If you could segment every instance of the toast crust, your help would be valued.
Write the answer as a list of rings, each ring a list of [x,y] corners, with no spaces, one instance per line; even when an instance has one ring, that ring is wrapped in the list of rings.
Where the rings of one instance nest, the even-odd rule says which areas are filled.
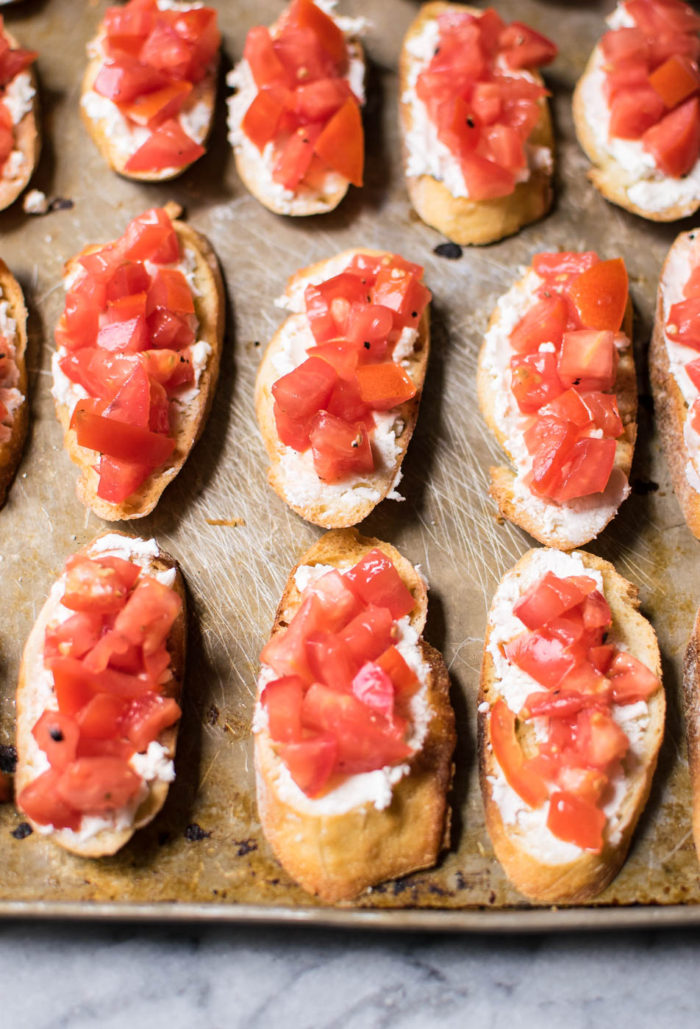
[[[281,191],[265,171],[254,143],[250,147],[233,142],[235,164],[240,178],[247,189],[261,204],[274,213],[294,217],[303,217],[331,212],[339,205],[347,193],[351,183],[338,173],[328,175],[325,187],[316,191],[306,187],[289,196],[290,191]],[[346,43],[350,60],[361,62],[364,70],[364,51],[358,37],[346,35]],[[235,112],[229,99],[229,137],[242,132],[241,125],[245,111]],[[281,19],[277,19],[268,29],[273,37]],[[243,60],[233,70],[233,77],[242,70]]]
[[[413,398],[393,410],[399,426],[396,436],[396,456],[391,464],[381,464],[375,448],[375,456],[378,466],[367,476],[353,477],[346,489],[339,489],[334,485],[325,485],[317,476],[312,498],[300,503],[289,494],[290,484],[285,473],[284,458],[289,449],[279,441],[274,420],[272,386],[279,377],[275,362],[295,326],[308,324],[305,315],[291,314],[276,332],[265,351],[257,375],[255,390],[255,409],[263,440],[270,462],[268,478],[273,489],[295,512],[308,521],[326,528],[348,527],[359,523],[389,494],[397,482],[403,460],[415,427],[428,360],[430,344],[429,304],[421,317],[416,338],[404,368],[418,391]],[[334,275],[348,264],[355,254],[382,256],[389,252],[358,248],[340,254],[300,270],[288,280],[285,295],[288,299],[302,288],[302,283],[323,281],[328,267]]]
[[[14,138],[14,147],[23,155],[23,161],[16,175],[9,177],[0,174],[0,210],[4,210],[14,202],[27,186],[37,166],[41,149],[40,111],[37,79],[32,65],[23,72],[29,76],[34,93],[30,109],[13,128]],[[18,42],[12,34],[4,30],[3,35],[9,42],[12,49],[18,47]]]
[[[136,181],[149,182],[169,181],[179,176],[192,165],[194,161],[180,167],[138,172],[126,170],[125,166],[133,154],[124,154],[116,143],[107,118],[92,118],[82,103],[83,98],[93,90],[93,86],[104,60],[99,53],[89,59],[82,79],[79,108],[82,120],[91,138],[109,167],[123,177]],[[196,84],[185,105],[185,109],[201,103],[205,106],[208,113],[208,123],[202,139],[196,141],[205,147],[211,131],[215,109],[219,58],[218,54],[207,70],[202,80]],[[96,36],[89,46],[89,51],[97,46],[103,34],[101,25]],[[185,4],[185,9],[192,5]]]
[[[628,772],[628,788],[620,808],[622,815],[618,828],[618,838],[613,842],[604,831],[604,846],[600,854],[582,851],[578,859],[558,864],[548,864],[527,853],[527,837],[519,828],[505,823],[494,797],[491,780],[496,773],[498,766],[489,742],[488,720],[490,709],[498,694],[493,661],[488,649],[493,626],[490,612],[486,634],[479,695],[478,738],[480,781],[488,831],[496,854],[513,885],[530,900],[541,903],[578,903],[592,899],[610,883],[624,863],[635,827],[647,801],[663,735],[665,714],[665,695],[662,687],[649,698],[649,722],[643,745],[643,761]],[[613,616],[612,635],[661,680],[661,660],[655,633],[650,624],[640,613],[637,587],[625,580],[609,562],[587,552],[575,552],[587,568],[596,570],[602,573],[604,592]],[[524,555],[508,575],[522,573],[538,550],[531,550]],[[489,709],[480,710],[485,703]]]
[[[614,468],[608,486],[600,498],[599,507],[586,508],[589,518],[583,528],[578,528],[572,518],[567,516],[568,504],[546,503],[546,507],[561,513],[564,525],[550,524],[542,520],[528,502],[529,492],[523,496],[516,489],[516,474],[509,466],[490,467],[490,494],[497,504],[500,515],[524,529],[534,538],[545,545],[567,551],[593,540],[613,518],[628,492],[627,483],[629,478],[637,432],[637,389],[632,340],[633,310],[629,298],[621,329],[630,340],[629,346],[620,354],[615,385],[619,411],[623,426],[623,433],[617,441]],[[496,399],[488,368],[487,343],[480,350],[477,373],[477,396],[480,409],[489,428],[507,455],[513,459],[507,448],[507,440],[496,413]],[[498,325],[501,315],[500,307],[496,306],[489,322],[487,334]],[[521,286],[522,280],[512,288]]]
[[[175,478],[202,432],[210,410],[218,378],[224,332],[225,304],[223,281],[215,253],[206,238],[177,218],[181,208],[171,202],[163,206],[171,218],[183,252],[191,253],[195,259],[194,277],[197,292],[194,296],[195,311],[199,322],[198,339],[207,342],[211,348],[206,364],[201,372],[197,393],[184,409],[171,404],[175,449],[167,461],[152,472],[139,489],[122,503],[115,504],[98,497],[99,474],[95,469],[96,453],[78,445],[76,431],[70,428],[72,409],[56,400],[56,412],[64,432],[64,445],[71,459],[81,469],[76,489],[79,500],[106,521],[125,520],[146,516],[153,510],[166,486]],[[102,244],[86,248],[67,263],[64,274],[68,276],[82,255],[101,249]]]
[[[42,655],[46,628],[56,614],[58,602],[50,595],[41,610],[24,647],[19,673],[16,698],[17,722],[17,765],[15,777],[15,792],[17,796],[35,777],[30,766],[28,746],[35,719],[32,706],[34,673],[43,666]],[[160,779],[148,783],[148,793],[136,810],[131,825],[124,828],[106,828],[82,841],[77,833],[63,829],[46,831],[46,827],[28,820],[40,834],[50,836],[51,840],[64,849],[81,857],[99,857],[113,854],[126,844],[136,830],[150,822],[162,808],[170,785]],[[160,550],[147,571],[156,572],[174,568],[176,573],[173,588],[182,601],[182,608],[172,627],[167,642],[173,676],[166,693],[179,702],[184,674],[186,642],[186,598],[183,578],[174,559]],[[162,731],[158,739],[170,757],[174,757],[179,723]],[[125,551],[136,537],[111,530],[101,534],[79,552],[89,556],[98,542],[106,535],[122,537]]]
[[[698,611],[684,657],[683,676],[684,705],[689,765],[692,793],[692,827],[696,851],[700,860],[700,611]]]
[[[690,455],[684,432],[684,427],[688,414],[688,408],[679,385],[671,369],[665,338],[665,320],[664,287],[668,277],[669,268],[676,248],[685,246],[691,233],[681,233],[672,244],[663,266],[658,287],[652,339],[649,354],[650,377],[654,402],[655,419],[660,432],[665,455],[670,471],[674,491],[689,529],[700,540],[700,493],[689,482],[686,470],[690,461]]]
[[[430,175],[411,176],[406,173],[406,182],[412,205],[423,221],[460,245],[491,243],[516,233],[524,226],[544,216],[549,210],[552,200],[552,171],[544,168],[533,168],[527,181],[517,184],[513,193],[506,197],[477,201],[464,197],[454,197],[444,183]],[[399,62],[400,97],[406,93],[413,59],[406,47],[407,42],[421,33],[425,25],[445,11],[458,10],[478,14],[483,12],[467,5],[439,1],[425,4],[409,28],[402,47]],[[540,103],[540,117],[528,140],[531,144],[548,148],[554,154],[554,142],[549,108],[545,98]],[[400,98],[399,108],[404,168],[408,161],[406,137],[412,126],[411,104]],[[533,72],[535,79],[541,84],[541,76]]]
[[[450,814],[446,797],[453,774],[452,755],[456,740],[453,713],[449,698],[449,677],[441,655],[421,639],[421,653],[429,668],[428,704],[433,715],[422,747],[408,762],[410,769],[393,788],[391,804],[381,811],[368,802],[343,814],[319,815],[297,810],[283,800],[276,785],[280,763],[265,729],[255,734],[255,753],[258,808],[265,835],[282,867],[306,890],[328,904],[351,900],[369,886],[434,865],[441,849],[448,845]],[[427,600],[426,585],[411,564],[387,543],[361,536],[353,529],[327,532],[301,559],[290,575],[276,615],[272,635],[283,631],[302,599],[293,579],[297,569],[303,565],[330,564],[340,568],[353,566],[367,551],[378,546],[392,561],[417,602],[411,614],[411,623],[419,634],[425,623]]]
[[[573,113],[575,130],[580,146],[594,166],[587,172],[587,176],[599,192],[609,201],[645,219],[657,222],[675,221],[693,214],[700,206],[700,190],[696,197],[670,204],[661,210],[653,210],[640,205],[630,199],[628,189],[643,180],[632,175],[614,158],[610,152],[599,144],[588,116],[588,108],[584,95],[587,82],[599,59],[600,51],[598,43],[594,48],[584,71],[575,88],[573,98]]]
[[[9,440],[0,445],[0,508],[4,504],[21,458],[28,428],[28,408],[26,354],[27,344],[27,312],[21,288],[5,263],[0,258],[0,298],[8,302],[10,315],[16,323],[15,344],[15,358],[19,376],[17,387],[24,398],[15,412]]]

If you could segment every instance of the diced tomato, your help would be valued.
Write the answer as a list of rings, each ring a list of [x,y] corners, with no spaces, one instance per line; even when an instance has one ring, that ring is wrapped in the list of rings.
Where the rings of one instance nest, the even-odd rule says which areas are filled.
[[[403,733],[397,725],[371,710],[351,693],[342,693],[315,682],[308,688],[302,704],[302,719],[305,726],[314,730],[331,733],[338,743],[337,769],[344,774],[351,775],[374,770],[406,759],[410,754],[410,749],[403,739]]]
[[[371,304],[384,306],[396,312],[404,324],[416,326],[431,296],[430,292],[412,272],[395,267],[379,269],[371,294]]]
[[[673,108],[700,89],[700,74],[696,62],[681,54],[673,54],[649,76],[649,83],[658,94],[667,108]]]
[[[292,97],[291,92],[281,86],[271,86],[262,89],[258,92],[244,114],[241,126],[243,131],[258,149],[262,152],[267,144],[275,138]]]
[[[158,308],[147,317],[147,330],[150,337],[150,347],[161,349],[181,350],[194,343],[194,333],[186,315],[181,315],[163,308]]]
[[[125,261],[116,268],[105,286],[105,299],[108,303],[118,300],[123,297],[147,292],[150,286],[151,278],[148,272],[142,263],[133,261]],[[99,306],[103,306],[102,302]]]
[[[55,625],[49,625],[46,631],[44,642],[44,658],[48,659],[58,656],[66,656],[78,658],[82,657],[97,643],[102,626],[102,615],[100,611],[78,611],[73,615]]]
[[[612,624],[612,617],[609,605],[599,590],[593,589],[586,597],[582,609],[582,617],[584,626],[586,630],[591,630],[606,629]]]
[[[501,198],[510,195],[514,191],[516,183],[515,176],[512,170],[503,168],[494,161],[482,156],[477,153],[466,154],[461,160],[460,164],[466,187],[468,196],[471,200],[478,201]]]
[[[556,348],[560,346],[563,334],[567,326],[568,312],[566,301],[560,295],[556,294],[537,301],[520,320],[510,335],[510,344],[515,353],[528,354],[535,352],[542,343],[552,343]]]
[[[500,34],[498,42],[500,51],[507,65],[513,69],[535,68],[549,63],[557,57],[558,49],[554,43],[522,22],[515,21],[504,27]]]
[[[307,353],[309,357],[318,357],[328,362],[340,378],[346,380],[353,380],[357,367],[359,355],[358,349],[341,340],[335,344],[331,342],[308,348]]]
[[[285,630],[275,633],[266,644],[260,655],[261,664],[269,665],[280,677],[289,676],[300,676],[305,683],[309,683],[312,678],[306,651],[306,641],[309,636],[323,628],[324,610],[319,598],[310,594],[304,600]]]
[[[579,275],[597,263],[599,259],[595,252],[563,252],[544,252],[538,253],[533,257],[532,266],[536,273],[541,277],[556,283],[566,284],[574,277]]]
[[[144,655],[155,653],[166,641],[172,627],[182,608],[182,601],[176,592],[150,576],[139,580],[124,606],[116,617],[114,629],[135,645],[142,645]]]
[[[324,683],[333,689],[348,690],[359,665],[346,642],[339,634],[327,632],[312,634],[306,640],[306,648],[309,664],[314,680]]]
[[[160,171],[166,169],[181,169],[192,163],[205,153],[205,148],[187,135],[177,119],[170,118],[158,126],[144,143],[129,157],[124,166],[125,171],[135,173]]]
[[[628,277],[623,258],[598,262],[589,269],[581,273],[570,286],[569,293],[575,304],[585,328],[600,330],[618,331],[622,325],[628,300]]]
[[[79,734],[79,728],[73,718],[59,711],[45,710],[33,727],[32,734],[39,748],[45,753],[51,767],[60,770],[65,769],[75,758]]]
[[[552,417],[565,422],[570,422],[579,428],[589,425],[594,419],[593,415],[579,391],[572,387],[561,394],[539,410],[539,421]],[[603,394],[595,394],[599,396],[608,396]],[[615,400],[614,394],[611,399]]]
[[[325,164],[336,171],[354,185],[360,187],[363,183],[364,155],[364,137],[360,112],[357,101],[350,96],[329,120],[314,143],[313,150]]]
[[[615,460],[616,443],[613,439],[583,438],[576,442],[566,456],[566,464],[562,471],[561,484],[551,491],[551,497],[561,503],[580,497],[603,492],[608,484]]]
[[[606,32],[599,41],[599,46],[605,58],[614,65],[633,60],[647,61],[649,54],[649,49],[646,36],[637,26],[627,26]]]
[[[605,769],[625,756],[629,748],[629,741],[625,733],[613,718],[610,713],[598,710],[586,710],[580,712],[577,717],[576,740],[577,748],[585,764],[596,768]]]
[[[316,357],[310,357],[291,372],[279,378],[273,385],[271,391],[276,405],[287,415],[295,419],[309,418],[324,408],[332,389],[338,378],[336,371],[328,362]]]
[[[171,118],[176,118],[193,89],[192,83],[182,80],[178,80],[162,88],[137,97],[130,102],[121,105],[122,112],[128,120],[139,126],[154,128]]]
[[[394,619],[398,619],[410,613],[416,604],[412,593],[405,584],[390,558],[380,548],[374,548],[367,553],[350,569],[344,573],[344,578],[356,595],[366,604],[387,608]]]
[[[694,297],[676,303],[671,306],[665,328],[666,334],[675,342],[700,350],[700,297]]]
[[[79,829],[81,814],[58,794],[57,785],[62,773],[54,769],[49,769],[33,780],[17,796],[17,805],[31,820],[41,825],[49,825],[56,829]]]
[[[606,676],[615,652],[615,647],[611,644],[604,644],[590,648],[588,652],[588,659],[597,671]]]
[[[571,690],[557,689],[556,691],[534,692],[528,695],[518,717],[526,720],[541,717],[570,719],[580,711],[596,702],[596,698]]]
[[[100,498],[115,504],[121,503],[137,491],[146,480],[152,471],[152,466],[136,462],[118,459],[102,453],[98,463],[99,480],[97,494]]]
[[[642,145],[653,157],[658,168],[666,175],[676,178],[686,175],[696,163],[700,154],[700,100],[695,95],[673,110],[645,132],[642,138]]]
[[[75,428],[77,441],[79,445],[111,456],[119,460],[130,461],[136,460],[153,468],[157,467],[169,458],[175,446],[175,440],[143,428],[90,412],[86,407],[84,401],[79,401],[73,413],[71,427]]]
[[[326,406],[327,412],[349,423],[360,422],[370,431],[374,424],[373,417],[370,410],[361,398],[356,378],[351,381],[339,379],[332,391]]]
[[[107,693],[97,693],[76,713],[76,721],[80,731],[81,738],[86,737],[90,739],[114,739],[119,732],[121,715],[126,708],[128,702],[123,698]]]
[[[336,632],[345,627],[360,612],[361,604],[343,576],[338,570],[334,569],[326,572],[307,586],[305,594],[316,596],[322,605],[325,631]]]
[[[56,784],[56,789],[59,796],[65,803],[84,814],[96,814],[124,807],[135,795],[141,787],[141,777],[134,772],[126,761],[115,757],[83,757],[73,762],[61,775]]]
[[[383,363],[364,365],[357,369],[356,374],[362,401],[374,410],[389,410],[412,399],[417,394],[417,389],[407,372],[399,365],[392,361]]]
[[[505,645],[504,650],[506,658],[541,684],[549,688],[555,688],[567,673],[573,668],[576,662],[568,647],[556,638],[547,638],[538,633],[526,632],[515,637]]]
[[[514,605],[513,612],[531,631],[537,629],[580,604],[595,588],[595,580],[586,576],[562,578],[548,571],[544,576],[532,585]]]
[[[99,558],[94,559],[81,555],[74,555],[65,563],[66,583],[61,602],[63,606],[75,611],[103,613],[114,612],[120,610],[125,601],[132,583],[119,568],[104,564]]]
[[[547,822],[547,826],[554,836],[561,840],[575,844],[585,850],[597,853],[601,851],[603,846],[603,831],[606,821],[606,815],[594,804],[568,792],[558,791],[551,795]]]
[[[289,21],[303,29],[310,29],[321,48],[331,57],[338,70],[342,70],[347,60],[347,49],[343,33],[336,22],[310,0],[293,0],[289,13]]]
[[[122,713],[120,720],[121,733],[134,747],[137,752],[143,752],[153,740],[157,739],[164,730],[174,725],[181,717],[181,709],[173,698],[150,691],[132,700]]]
[[[412,696],[419,687],[419,681],[414,671],[406,662],[397,648],[392,645],[385,650],[376,660],[376,664],[388,675],[392,682],[397,699],[403,699]]]
[[[361,475],[370,473],[374,468],[374,461],[368,432],[364,422],[347,422],[326,411],[320,411],[313,420],[309,435],[315,470],[320,479],[329,483],[341,481],[350,475]]]
[[[354,696],[370,708],[391,721],[394,713],[394,687],[391,679],[379,664],[372,662],[366,662],[353,678],[351,686]]]
[[[286,189],[296,191],[309,170],[313,157],[316,143],[321,133],[321,126],[317,124],[310,124],[298,128],[289,136],[278,154],[273,170],[272,178]]]
[[[628,93],[648,85],[649,67],[649,59],[629,59],[617,65],[612,65],[607,71],[603,89],[610,105],[620,93]]]
[[[544,780],[527,764],[516,734],[516,717],[503,699],[499,698],[492,707],[489,719],[489,735],[494,754],[511,788],[530,806],[535,808],[541,806],[547,798],[547,790]]]
[[[141,95],[166,87],[169,80],[162,70],[141,63],[136,59],[123,54],[118,62],[106,62],[101,65],[92,87],[97,93],[117,103],[129,103]]]
[[[364,662],[378,660],[392,643],[392,613],[388,608],[370,603],[343,628],[340,633],[341,637],[348,647],[353,658],[358,666]]]
[[[338,78],[326,78],[299,85],[294,92],[293,105],[295,113],[302,124],[313,122],[325,122],[340,109],[351,95],[351,91],[347,80]]]
[[[647,699],[658,689],[660,684],[658,678],[638,659],[626,651],[617,651],[608,668],[606,674],[610,679],[615,702],[621,704],[633,703],[639,700]]]
[[[564,390],[558,371],[556,354],[549,352],[538,352],[522,357],[512,357],[511,362],[511,388],[520,409],[524,413],[533,413],[559,396]]]
[[[123,260],[136,261],[149,260],[156,264],[168,264],[176,262],[180,259],[180,246],[170,218],[163,208],[153,208],[131,220],[119,243],[119,252]]]
[[[253,78],[259,90],[266,86],[277,84],[287,87],[294,85],[275,51],[268,27],[253,27],[249,32],[245,42],[243,56],[250,66]]]
[[[613,388],[617,372],[618,354],[615,344],[613,331],[583,329],[564,333],[561,349],[556,362],[557,373],[560,381],[567,388],[574,386],[581,390],[605,391]]]
[[[598,391],[586,391],[581,395],[581,399],[590,415],[591,419],[597,427],[601,429],[606,437],[617,439],[622,433],[624,429],[619,412],[616,395],[603,393]]]
[[[187,77],[191,60],[191,52],[186,42],[164,18],[157,18],[151,31],[142,46],[139,56],[139,61],[144,65],[161,71],[167,75],[169,79],[183,79]]]
[[[287,767],[294,782],[310,797],[317,796],[326,784],[336,766],[338,747],[335,737],[329,733],[322,733],[297,741],[282,743],[277,749],[282,760]]]
[[[192,291],[183,273],[178,269],[162,268],[157,269],[153,277],[148,294],[148,300],[150,308],[164,308],[170,311],[181,314],[194,314],[195,310]]]
[[[375,345],[380,341],[385,341],[394,327],[394,312],[387,306],[379,304],[370,303],[359,307],[353,308],[347,330],[348,338],[358,346],[362,344],[367,352],[373,356],[378,352]],[[415,308],[410,308],[409,317],[411,316]],[[365,346],[369,342],[371,347]]]
[[[640,85],[624,88],[618,88],[611,99],[610,106],[609,137],[634,140],[640,139],[647,130],[658,123],[666,109],[660,95],[649,85],[645,83]]]

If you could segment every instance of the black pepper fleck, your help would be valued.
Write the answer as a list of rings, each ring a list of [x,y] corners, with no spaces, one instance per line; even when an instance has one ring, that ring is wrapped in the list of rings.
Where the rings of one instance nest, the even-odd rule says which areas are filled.
[[[56,197],[51,200],[48,206],[48,211],[51,212],[71,209],[74,207],[74,203],[72,199],[61,197]]]
[[[64,740],[64,736],[61,730],[57,727],[52,727],[49,731],[49,735],[54,742],[61,742]]]
[[[436,246],[433,251],[436,255],[451,260],[459,259],[462,255],[462,247],[455,243],[451,242],[446,242]]]
[[[256,851],[258,846],[257,842],[254,839],[250,838],[239,841],[235,841],[237,846],[237,855],[240,857],[244,856],[251,852]]]
[[[26,822],[21,822],[15,829],[11,831],[11,835],[17,840],[21,840],[32,834],[33,830],[31,826]]]
[[[466,121],[467,126],[471,128],[474,128],[475,124],[474,120],[471,116],[467,116]]]
[[[369,350],[371,348],[371,344],[369,341],[365,341],[363,345],[364,345],[364,348]]]
[[[211,832],[208,832],[203,829],[196,823],[191,823],[186,827],[184,834],[185,838],[190,842],[197,842],[202,840],[211,836]]]

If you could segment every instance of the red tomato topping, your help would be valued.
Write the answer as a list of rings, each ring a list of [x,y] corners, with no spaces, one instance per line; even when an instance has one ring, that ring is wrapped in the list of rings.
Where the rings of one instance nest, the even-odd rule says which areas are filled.
[[[328,781],[337,763],[338,744],[335,737],[330,733],[320,733],[311,738],[279,744],[278,751],[289,771],[292,778],[309,797],[317,796]]]
[[[539,720],[536,736],[527,746],[535,754],[526,761],[516,731],[516,717],[501,698],[491,710],[490,733],[495,755],[510,785],[532,806],[539,806],[549,794],[548,827],[553,834],[584,849],[597,849],[606,821],[601,805],[609,784],[629,750],[629,739],[614,717],[612,706],[648,699],[660,686],[658,678],[636,658],[602,639],[612,623],[610,608],[591,576],[583,575],[561,578],[550,572],[532,584],[515,603],[513,610],[529,629],[501,646],[505,657],[547,689],[530,692],[518,716],[522,721]],[[541,786],[528,798],[532,772]]]
[[[173,679],[165,642],[182,606],[179,596],[132,562],[109,554],[78,555],[67,560],[62,605],[78,612],[47,628],[44,641],[44,664],[52,676],[58,710],[45,709],[33,727],[32,734],[57,775],[46,774],[33,781],[19,796],[18,804],[35,822],[78,830],[82,813],[95,814],[123,807],[141,787],[142,779],[127,763],[134,752],[142,752],[181,716],[177,701],[161,693],[162,686]]]
[[[598,262],[589,269],[581,273],[571,285],[569,293],[575,304],[582,323],[589,328],[616,332],[621,328],[628,300],[628,278],[624,262],[621,258]]]
[[[165,168],[183,169],[204,153],[204,149],[184,132],[178,116],[193,92],[193,86],[206,76],[214,74],[220,39],[215,9],[204,7],[187,11],[161,9],[151,0],[132,0],[123,8],[108,8],[104,20],[105,34],[101,41],[104,59],[95,79],[93,90],[117,104],[129,128],[146,127],[152,135],[130,156],[125,170],[137,173],[155,171]]]
[[[700,89],[698,18],[687,5],[675,0],[630,0],[625,6],[625,13],[634,19],[635,24],[606,33],[600,45],[606,61],[605,91],[610,105],[610,136],[627,139],[639,139],[664,174],[678,179],[689,172],[700,156],[700,108],[697,95]]]
[[[377,548],[370,551],[351,569],[345,573],[344,577],[352,590],[364,604],[388,608],[393,618],[398,619],[410,613],[415,605],[412,593],[404,583],[389,557]]]
[[[309,0],[294,0],[277,24],[273,38],[266,27],[251,28],[243,50],[258,91],[242,118],[241,129],[261,152],[271,143],[273,156],[273,179],[292,192],[308,187],[314,189],[329,170],[333,170],[355,185],[361,186],[363,181],[364,141],[359,105],[345,76],[348,64],[348,50],[343,32],[331,17]]]

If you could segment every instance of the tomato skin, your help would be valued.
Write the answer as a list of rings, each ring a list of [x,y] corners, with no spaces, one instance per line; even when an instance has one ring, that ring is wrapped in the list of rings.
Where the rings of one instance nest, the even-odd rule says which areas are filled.
[[[314,417],[309,434],[309,438],[313,455],[314,469],[321,480],[330,483],[341,481],[349,475],[363,475],[374,471],[374,461],[368,432],[364,422],[348,422],[326,411],[321,411]]]
[[[582,322],[586,328],[616,332],[621,329],[628,301],[628,277],[623,258],[598,262],[589,269],[581,273],[570,286],[569,293],[574,301]]]
[[[649,83],[658,94],[667,108],[673,108],[700,89],[700,73],[696,63],[686,56],[681,54],[673,54],[649,76]]]
[[[656,91],[646,83],[626,89],[618,88],[610,102],[609,137],[633,140],[640,139],[647,130],[659,122],[666,109],[663,101]]]
[[[700,297],[692,297],[672,305],[670,309],[665,329],[667,335],[675,342],[700,350]]]
[[[549,571],[544,576],[532,585],[519,599],[514,606],[513,612],[528,629],[535,630],[582,603],[586,596],[595,589],[595,579],[583,576],[575,580],[571,577],[562,578]]]
[[[252,28],[247,35],[244,47],[243,56],[249,65],[255,82],[259,89],[274,84],[290,87],[293,83],[276,54],[268,27],[257,26]]]
[[[417,389],[407,372],[399,365],[391,361],[383,363],[368,365],[358,368],[356,374],[359,387],[361,400],[370,408],[374,410],[389,410],[402,404],[413,398],[417,394]]]
[[[547,822],[547,826],[556,837],[598,854],[603,849],[603,831],[606,821],[606,816],[596,805],[564,791],[557,791],[551,795]]]
[[[55,829],[64,829],[78,830],[82,814],[59,796],[56,788],[62,774],[57,769],[49,769],[28,784],[17,796],[17,805],[31,820],[41,825],[51,825]]]
[[[132,643],[143,647],[144,655],[153,654],[164,644],[174,623],[182,609],[182,601],[176,592],[148,575],[140,580],[115,619],[114,629]]]
[[[77,441],[79,445],[125,461],[141,459],[146,462],[148,468],[153,469],[164,463],[172,453],[175,447],[175,440],[150,431],[150,430],[90,412],[83,401],[79,401],[74,411],[71,426],[75,428]]]
[[[646,699],[654,693],[660,686],[658,678],[640,661],[628,652],[618,651],[613,658],[607,669],[606,673],[610,679],[614,698],[618,704],[633,703],[639,700]]]
[[[331,391],[338,379],[336,371],[325,361],[316,357],[311,357],[274,383],[271,390],[275,403],[283,413],[296,420],[312,417],[318,411],[324,408],[330,396]]]
[[[512,789],[531,807],[540,807],[547,799],[547,789],[544,781],[526,762],[516,735],[516,717],[503,699],[499,698],[491,709],[489,720],[489,735],[495,757]]]
[[[76,760],[63,772],[56,784],[57,794],[63,801],[83,814],[98,814],[123,807],[140,789],[142,780],[130,767],[125,760],[114,757],[83,757]]]
[[[676,178],[683,176],[695,165],[700,155],[700,100],[695,95],[667,114],[661,120],[646,131],[642,137],[642,145],[653,157],[657,166],[664,174]]]
[[[344,573],[344,578],[354,592],[364,604],[387,608],[394,619],[398,619],[410,613],[415,605],[413,594],[404,583],[390,558],[378,548],[373,548],[351,569]]]
[[[386,718],[391,722],[394,712],[394,687],[390,677],[379,664],[367,661],[352,679],[352,692],[360,701]]]
[[[46,632],[44,643],[44,660],[62,655],[79,658],[84,656],[97,643],[102,625],[102,616],[100,612],[89,612],[79,611],[67,619],[55,625],[49,625]]]
[[[303,29],[307,28],[312,31],[319,44],[338,67],[342,68],[347,60],[347,49],[344,36],[336,22],[310,0],[293,0],[289,12],[289,21]]]
[[[268,713],[268,731],[271,739],[276,742],[286,742],[302,739],[301,708],[304,690],[304,682],[299,676],[285,676],[267,684],[262,692],[261,703]]]
[[[522,22],[514,21],[502,29],[498,42],[506,64],[513,69],[531,68],[549,63],[557,57],[558,49],[554,43]]]
[[[273,635],[264,647],[260,656],[261,663],[268,665],[281,677],[288,676],[299,676],[305,683],[309,683],[312,678],[307,656],[305,642],[310,634],[322,628],[323,622],[323,607],[317,596],[311,595],[305,598],[286,629]]]
[[[364,137],[360,112],[357,102],[353,97],[349,97],[330,119],[314,143],[313,150],[323,161],[355,186],[359,187],[363,186],[364,154]]]

